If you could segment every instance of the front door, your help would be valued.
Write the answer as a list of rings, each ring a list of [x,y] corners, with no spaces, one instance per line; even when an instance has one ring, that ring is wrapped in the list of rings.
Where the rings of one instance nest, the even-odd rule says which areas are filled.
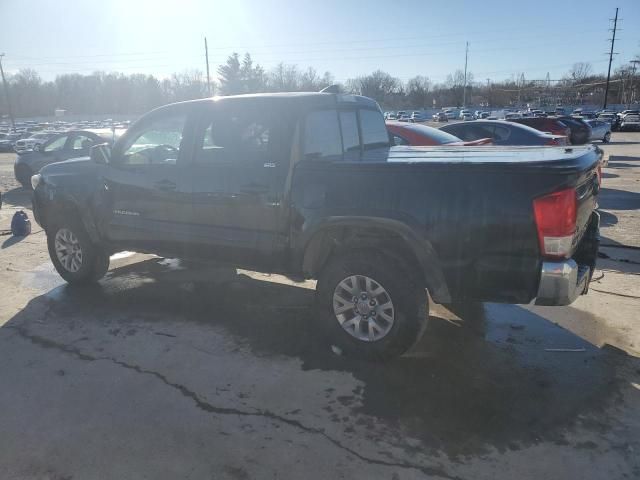
[[[188,226],[191,214],[191,194],[189,181],[185,170],[187,151],[184,138],[188,117],[186,112],[174,109],[162,110],[126,134],[126,138],[114,149],[110,163],[104,167],[105,211],[107,237],[113,242],[131,248],[138,246],[156,251],[167,251],[179,253],[184,249],[188,238]]]

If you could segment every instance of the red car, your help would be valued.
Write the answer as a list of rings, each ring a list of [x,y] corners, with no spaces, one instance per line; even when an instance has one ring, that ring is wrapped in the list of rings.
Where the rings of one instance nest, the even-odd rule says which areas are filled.
[[[531,127],[543,132],[547,132],[552,134],[566,136],[569,140],[571,134],[571,130],[568,125],[557,119],[540,117],[526,117],[522,118],[507,119],[511,122],[523,124]]]
[[[392,145],[398,145],[421,146],[437,146],[441,145],[454,146],[464,146],[493,145],[492,138],[484,138],[472,141],[464,141],[455,136],[438,129],[421,124],[387,121],[386,125],[392,139]]]

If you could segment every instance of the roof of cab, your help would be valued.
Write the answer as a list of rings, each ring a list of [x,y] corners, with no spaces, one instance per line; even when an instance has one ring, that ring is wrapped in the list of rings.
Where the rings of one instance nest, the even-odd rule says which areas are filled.
[[[213,102],[222,104],[231,103],[238,101],[242,102],[247,101],[258,101],[279,103],[299,106],[305,108],[310,108],[328,106],[333,106],[337,104],[355,104],[371,108],[380,109],[376,101],[370,98],[358,95],[348,94],[339,94],[319,92],[275,92],[273,93],[259,93],[224,96],[216,96],[208,98],[180,102],[160,107],[155,110],[161,110],[165,108],[180,105],[206,104]]]

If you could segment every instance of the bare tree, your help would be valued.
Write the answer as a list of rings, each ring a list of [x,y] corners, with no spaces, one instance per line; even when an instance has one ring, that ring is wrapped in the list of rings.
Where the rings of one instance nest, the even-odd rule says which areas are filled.
[[[366,96],[374,99],[380,103],[384,104],[403,89],[400,80],[381,70],[377,70],[370,74],[353,79],[347,80],[347,87],[351,92]]]
[[[406,87],[406,94],[408,103],[413,107],[418,107],[427,108],[427,101],[432,82],[427,77],[421,76],[417,76],[408,80]]]
[[[592,75],[593,68],[591,64],[587,62],[578,62],[574,63],[569,73],[571,79],[575,82],[583,82]]]

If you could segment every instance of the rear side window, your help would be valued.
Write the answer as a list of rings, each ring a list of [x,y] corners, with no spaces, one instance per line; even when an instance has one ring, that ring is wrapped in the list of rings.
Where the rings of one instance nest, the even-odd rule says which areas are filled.
[[[363,146],[365,150],[374,148],[385,147],[389,145],[389,139],[386,127],[382,115],[379,111],[362,109],[360,112],[360,116],[362,136]]]
[[[336,110],[322,110],[309,113],[306,118],[305,125],[305,130],[304,153],[305,158],[315,160],[337,160],[342,158],[342,145],[338,115]]]

